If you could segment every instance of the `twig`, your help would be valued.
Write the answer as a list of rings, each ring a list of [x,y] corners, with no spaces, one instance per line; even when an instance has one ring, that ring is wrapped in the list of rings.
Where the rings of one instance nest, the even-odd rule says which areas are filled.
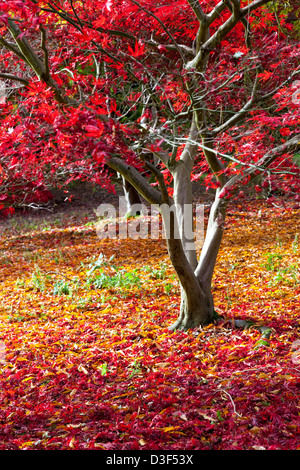
[[[226,391],[222,389],[221,391],[226,394],[229,398],[233,407],[234,414],[241,418],[242,416],[241,414],[237,413],[235,404],[230,394]]]
[[[182,52],[179,47],[176,41],[171,33],[162,21],[152,12],[145,7],[141,5],[138,1],[134,0],[131,0],[131,2],[138,6],[140,8],[151,16],[156,19],[156,20],[161,26],[165,32],[169,37],[175,46],[176,49],[183,61],[184,61],[184,56],[183,58]]]
[[[71,282],[75,282],[74,281],[63,274],[56,272],[52,271],[48,271],[45,273],[46,275],[49,274],[51,275],[52,274],[63,277],[69,281]],[[81,282],[83,281],[78,281]]]

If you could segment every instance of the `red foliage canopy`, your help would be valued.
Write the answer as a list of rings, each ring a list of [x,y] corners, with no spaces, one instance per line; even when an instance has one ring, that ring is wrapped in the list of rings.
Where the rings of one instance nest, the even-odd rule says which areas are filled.
[[[220,176],[203,157],[203,147],[213,147],[226,175],[245,175],[245,179],[237,178],[238,186],[248,182],[246,170],[257,165],[258,191],[262,188],[288,190],[299,198],[299,161],[292,159],[294,147],[283,145],[299,133],[299,45],[297,41],[297,14],[291,6],[259,0],[250,2],[208,0],[204,1],[177,0],[171,4],[163,1],[109,0],[69,1],[11,0],[0,3],[0,75],[7,97],[1,100],[0,158],[1,208],[48,199],[47,187],[64,184],[75,179],[85,179],[109,189],[113,188],[109,167],[112,156],[118,156],[128,165],[145,170],[144,163],[155,155],[164,152],[170,160],[179,158],[188,138],[193,112],[203,110],[203,138],[193,176],[195,180],[206,174],[206,186],[220,186]],[[281,147],[280,157],[267,166],[261,164],[261,160],[271,147]],[[210,38],[203,38],[199,21],[205,17],[210,23]],[[197,61],[201,54],[205,57],[205,74],[197,69]],[[224,188],[223,197],[230,197],[236,188]],[[168,169],[162,173],[168,185],[171,179]],[[238,19],[230,29],[236,14]],[[160,162],[157,169],[166,168]]]

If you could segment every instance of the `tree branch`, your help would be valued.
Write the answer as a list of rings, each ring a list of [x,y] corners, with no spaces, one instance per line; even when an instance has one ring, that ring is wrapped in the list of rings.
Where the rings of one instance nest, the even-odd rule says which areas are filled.
[[[167,188],[165,184],[164,178],[161,172],[151,163],[145,160],[145,164],[156,178],[158,182],[162,195],[162,199],[163,203],[170,205],[170,199],[168,193]]]
[[[224,174],[217,175],[217,174],[223,170],[224,170],[224,166],[222,162],[218,159],[217,154],[213,147],[213,142],[209,140],[207,136],[203,134],[201,137],[202,137],[202,149],[208,164],[212,171],[215,175],[217,179],[221,184],[223,186],[225,183],[225,178]]]
[[[21,52],[14,44],[7,41],[2,37],[0,37],[0,44],[2,44],[5,48],[9,50],[15,54],[26,63],[29,65],[26,58]]]
[[[255,164],[250,166],[240,175],[235,175],[226,182],[224,188],[230,188],[235,186],[239,182],[246,177],[249,176],[252,178],[255,176],[257,171],[263,171],[267,168],[278,158],[285,153],[289,153],[293,151],[300,151],[300,134],[298,134],[284,143],[272,149],[268,152],[259,160]]]
[[[252,91],[251,96],[251,97],[243,107],[233,116],[220,126],[212,130],[213,135],[223,132],[237,123],[248,113],[255,101],[256,97],[255,95],[257,90],[258,82],[258,75],[257,73],[255,80]]]
[[[300,150],[300,133],[279,146],[272,149],[263,157],[256,163],[257,166],[261,166],[266,167],[270,166],[273,161],[277,159],[277,158],[285,153],[289,153],[293,151],[297,152],[298,151]]]
[[[241,9],[242,15],[244,16],[262,6],[266,4],[271,2],[271,0],[256,0],[252,2],[252,3]]]
[[[187,0],[189,4],[193,10],[196,16],[200,23],[206,19],[206,16],[202,9],[202,8],[198,0]]]
[[[214,8],[208,15],[207,13],[208,24],[211,25],[216,19],[220,17],[222,12],[224,11],[226,7],[225,3],[221,0]]]
[[[78,15],[73,6],[73,9],[76,20],[69,15],[65,10],[59,10],[58,6],[49,5],[51,6],[48,8],[41,8],[41,10],[46,11],[57,14],[62,18],[67,21],[71,24],[77,29],[81,31],[83,26],[89,27],[89,28],[109,35],[113,35],[127,38],[137,42],[136,36],[127,32],[119,30],[112,30],[103,28],[99,26],[95,27],[86,21],[82,20]]]
[[[243,24],[245,31],[245,42],[248,49],[251,49],[251,40],[250,25],[248,21],[245,17],[241,17],[241,23]],[[241,13],[240,5],[238,0],[228,0],[223,2],[225,3],[225,4],[233,14],[237,15],[241,15],[242,11]]]
[[[169,51],[172,51],[177,50],[177,47],[184,53],[194,57],[194,53],[193,48],[183,44],[177,44],[177,46],[176,48],[174,44],[170,44],[160,43],[156,41],[152,38],[153,39],[147,40],[145,38],[144,42],[148,45],[157,48],[160,46]]]
[[[28,42],[26,38],[22,37],[22,31],[15,23],[12,19],[8,19],[8,28],[18,47],[22,55],[30,65],[35,72],[40,79],[45,72],[43,63],[32,48]]]
[[[47,72],[45,65],[38,56],[29,43],[26,38],[23,37],[22,32],[12,19],[8,19],[8,28],[18,47],[21,53],[16,54],[20,57],[32,68],[40,80],[43,80],[53,91],[56,99],[59,103],[64,104],[71,104],[75,105],[76,101],[63,94],[60,89],[58,85]],[[9,49],[15,51],[15,46]]]
[[[252,11],[260,7],[261,6],[270,2],[270,0],[257,0],[252,3],[246,7],[241,9],[237,8],[237,4],[236,0],[232,4],[232,14],[216,31],[201,47],[197,54],[195,58],[189,62],[186,66],[187,69],[200,69],[202,64],[206,57],[211,51],[217,47],[217,46],[236,25],[238,22]],[[210,15],[207,16],[210,24],[212,17],[213,16],[215,20],[217,16],[212,15],[212,11]],[[222,11],[220,3],[215,7],[215,11],[218,6],[218,13]],[[226,2],[228,5],[228,0],[225,0],[225,2],[222,2],[225,8]]]
[[[187,142],[181,155],[180,160],[185,164],[187,169],[191,172],[192,170],[197,153],[199,145],[197,141],[197,140],[199,136],[199,130],[198,126],[196,113],[194,113],[194,114]]]
[[[216,128],[211,131],[214,136],[222,132],[224,132],[231,127],[236,124],[248,113],[251,108],[258,100],[260,105],[261,104],[269,99],[273,96],[282,88],[288,84],[296,75],[300,73],[300,67],[293,71],[291,75],[282,83],[276,88],[270,92],[263,95],[264,96],[259,96],[259,101],[256,95],[256,93],[258,86],[258,75],[256,76],[251,95],[251,97],[245,105],[233,116],[220,126]]]
[[[40,30],[42,35],[41,42],[41,47],[43,51],[44,55],[45,76],[45,79],[49,79],[50,75],[49,66],[49,54],[46,46],[46,42],[47,38],[46,31],[44,28],[45,27],[40,26]]]
[[[27,86],[29,85],[29,80],[28,80],[24,78],[15,76],[11,74],[3,73],[0,72],[0,77],[2,78],[11,80],[20,82]]]
[[[123,160],[117,157],[112,157],[106,160],[106,164],[111,168],[122,175],[131,185],[135,187],[140,194],[151,204],[155,204],[160,205],[163,203],[163,199],[161,193],[152,187],[144,177],[133,166],[129,165]]]

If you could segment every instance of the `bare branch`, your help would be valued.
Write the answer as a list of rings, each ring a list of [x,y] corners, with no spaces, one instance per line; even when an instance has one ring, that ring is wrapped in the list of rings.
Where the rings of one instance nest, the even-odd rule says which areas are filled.
[[[83,25],[80,18],[79,17],[77,13],[73,4],[73,0],[70,0],[71,6],[74,14],[77,20],[81,27],[83,27]]]
[[[23,59],[32,69],[35,72],[39,79],[44,81],[53,91],[56,99],[58,103],[65,104],[76,104],[75,100],[69,98],[67,95],[63,94],[58,85],[52,78],[47,71],[44,64],[31,46],[25,37],[23,37],[22,32],[12,19],[8,19],[8,28],[17,45],[20,53],[16,54]]]
[[[214,8],[208,15],[207,13],[208,24],[211,25],[216,19],[220,17],[221,13],[225,10],[226,6],[223,0],[221,0]]]
[[[40,30],[42,35],[41,42],[41,47],[43,51],[44,55],[45,76],[45,79],[48,79],[50,75],[49,66],[49,54],[46,46],[46,42],[47,38],[46,31],[44,28],[45,27],[40,26]]]
[[[177,44],[177,46],[176,48],[174,44],[170,44],[160,43],[151,38],[151,40],[144,40],[145,44],[156,48],[160,46],[169,51],[172,51],[177,50],[177,47],[184,53],[194,57],[194,53],[193,48],[187,46],[183,44]]]
[[[106,162],[108,166],[114,170],[122,175],[131,185],[135,187],[144,198],[151,204],[156,204],[161,205],[163,202],[162,194],[154,188],[148,182],[134,167],[128,164],[123,160],[117,157],[111,157]]]
[[[272,149],[268,152],[259,160],[254,165],[250,165],[241,175],[235,175],[226,183],[224,187],[234,187],[238,183],[244,178],[248,176],[252,178],[256,175],[257,171],[264,172],[275,160],[281,156],[286,153],[295,152],[300,150],[300,134],[298,134],[284,143]]]
[[[224,1],[224,3],[235,16],[241,15],[241,11],[239,1],[237,0],[226,0],[228,1]],[[246,45],[250,50],[251,48],[251,40],[250,25],[248,21],[245,17],[241,17],[241,23],[243,24],[245,31],[245,39]]]
[[[212,133],[215,135],[219,133],[224,132],[228,129],[233,126],[241,120],[248,113],[255,101],[257,88],[258,86],[258,75],[257,73],[255,80],[252,91],[251,96],[251,97],[243,107],[233,116],[220,126],[212,130]]]
[[[200,22],[202,22],[206,17],[198,0],[188,0],[189,5],[190,5],[199,21]]]
[[[180,160],[185,163],[186,167],[191,171],[197,154],[198,148],[198,144],[197,140],[199,136],[199,132],[196,113],[194,113],[193,119],[190,130],[187,142],[181,155]]]
[[[2,37],[0,37],[0,44],[2,44],[5,48],[9,50],[15,54],[26,63],[28,63],[26,58],[21,52],[16,45],[7,41]]]
[[[287,141],[279,146],[272,149],[263,157],[256,163],[257,166],[261,166],[266,167],[270,166],[277,158],[286,153],[289,153],[293,151],[296,152],[300,150],[300,134],[297,134],[297,135]]]
[[[167,166],[168,165],[169,157],[169,153],[161,150],[159,151],[152,151],[153,155],[156,157]]]
[[[144,162],[146,166],[152,173],[156,178],[158,182],[162,195],[162,199],[163,203],[170,205],[170,200],[164,178],[161,172],[151,163],[147,161]]]
[[[28,86],[30,81],[24,78],[15,76],[15,75],[4,73],[0,73],[0,77],[5,79],[14,80],[12,81],[17,81],[24,84],[26,86]]]
[[[300,74],[300,65],[299,65],[286,80],[278,85],[277,88],[266,94],[261,98],[264,100],[269,99],[270,97],[275,95],[279,90],[284,88],[294,77]]]
[[[80,27],[74,20],[74,19],[70,17],[67,13],[58,6],[56,5],[54,6],[53,4],[49,3],[49,8],[41,8],[41,10],[53,13],[55,13],[65,20],[67,21],[80,31],[82,31],[81,25]]]
[[[212,134],[215,135],[224,132],[237,123],[243,119],[257,101],[256,93],[258,86],[258,76],[257,74],[253,87],[251,97],[245,105],[233,116],[220,126],[212,130]],[[294,70],[290,76],[274,90],[259,97],[259,104],[261,104],[269,99],[276,94],[276,92],[288,84],[296,75],[300,73],[300,66],[295,70]]]
[[[271,2],[271,0],[256,0],[252,2],[252,3],[241,9],[242,15],[244,16],[262,6]]]
[[[216,176],[218,181],[220,182],[222,186],[225,184],[225,177],[223,174],[217,175],[220,171],[224,170],[224,166],[222,162],[218,159],[217,152],[213,150],[215,149],[213,147],[213,143],[209,141],[207,137],[203,133],[202,138],[202,146],[201,146],[206,159],[212,171]]]
[[[211,51],[217,47],[217,46],[236,25],[240,21],[247,15],[252,11],[260,7],[261,6],[270,2],[270,0],[257,0],[247,6],[241,9],[237,7],[237,3],[235,0],[232,4],[232,14],[216,31],[201,47],[197,54],[195,58],[189,62],[186,66],[187,69],[201,69],[206,57]],[[223,11],[219,3],[215,8],[219,7],[217,12]],[[211,22],[212,16],[208,15],[209,22]],[[223,1],[224,8],[226,3],[228,4],[228,0],[225,0],[225,4]]]
[[[31,67],[35,72],[39,78],[45,73],[44,66],[42,62],[38,56],[32,48],[28,42],[26,38],[23,37],[21,29],[17,26],[13,20],[8,19],[8,28],[18,47],[21,52],[22,56],[26,58],[27,63],[29,63]]]

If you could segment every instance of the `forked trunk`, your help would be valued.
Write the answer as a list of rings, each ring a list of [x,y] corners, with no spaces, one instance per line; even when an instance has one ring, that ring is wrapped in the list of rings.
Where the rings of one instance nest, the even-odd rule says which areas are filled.
[[[170,328],[171,330],[178,329],[185,330],[208,324],[213,321],[214,313],[214,305],[211,287],[213,274],[223,234],[226,209],[226,204],[223,199],[218,198],[221,191],[217,190],[214,204],[212,205],[204,242],[199,259],[195,266],[196,253],[191,243],[187,243],[179,228],[180,239],[176,239],[171,237],[167,240],[170,258],[179,278],[181,286],[181,303],[179,316],[175,322]],[[177,223],[180,225],[182,210],[179,205],[177,212]],[[171,212],[167,215],[171,218]]]
[[[212,276],[211,272],[212,268],[212,264],[208,263],[199,269],[200,261],[195,271],[189,274],[190,278],[188,281],[186,274],[181,275],[181,272],[177,268],[178,264],[172,261],[179,278],[181,285],[181,299],[180,312],[178,317],[174,324],[169,328],[172,330],[176,329],[185,330],[199,326],[203,326],[213,322],[214,314],[214,304],[211,286]],[[209,255],[216,260],[218,249],[215,245],[214,252]],[[206,258],[206,254],[210,251],[212,252],[210,244],[205,250],[204,259]],[[183,262],[180,268],[184,268],[184,259],[182,259]]]

